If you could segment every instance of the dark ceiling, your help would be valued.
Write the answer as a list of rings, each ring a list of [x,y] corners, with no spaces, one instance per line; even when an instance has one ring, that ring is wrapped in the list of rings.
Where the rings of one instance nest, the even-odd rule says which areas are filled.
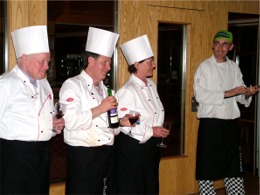
[[[109,0],[105,1],[98,1],[100,0],[92,1],[67,1],[69,0],[63,1],[58,1],[48,0],[48,21],[55,21],[55,29],[56,33],[63,32],[74,32],[81,31],[88,28],[88,26],[102,27],[104,29],[109,29],[113,28],[114,18],[114,1]]]

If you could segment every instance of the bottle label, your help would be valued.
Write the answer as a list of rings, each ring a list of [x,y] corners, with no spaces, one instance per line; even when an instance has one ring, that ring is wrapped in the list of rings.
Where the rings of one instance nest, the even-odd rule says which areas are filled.
[[[113,116],[109,119],[111,120],[111,124],[118,123],[119,121],[119,120],[118,116]]]
[[[111,124],[114,124],[119,122],[118,114],[117,113],[117,109],[111,109],[109,112],[110,120]]]

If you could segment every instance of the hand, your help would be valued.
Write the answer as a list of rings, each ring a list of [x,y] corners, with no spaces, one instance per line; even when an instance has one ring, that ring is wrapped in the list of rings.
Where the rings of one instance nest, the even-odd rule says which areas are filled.
[[[153,129],[153,137],[163,137],[164,138],[168,136],[170,132],[169,130],[164,128],[160,126],[154,126]]]
[[[127,127],[131,127],[131,122],[130,124],[129,117],[131,115],[127,114],[122,118],[120,120],[120,125],[123,126]]]
[[[236,87],[230,90],[226,91],[225,92],[224,97],[227,98],[242,94],[245,94],[247,91],[247,87],[243,86],[238,86],[240,87]]]
[[[254,86],[250,85],[250,87],[248,87],[246,93],[245,92],[246,98],[248,98],[253,95],[254,95],[258,92],[259,92],[260,89],[258,85]]]
[[[53,118],[53,129],[55,129],[55,133],[58,134],[60,134],[62,131],[65,125],[65,120],[63,118],[57,119],[58,118]]]
[[[101,103],[99,106],[100,110],[103,112],[108,112],[106,111],[110,110],[114,108],[117,108],[118,103],[117,102],[116,98],[113,96],[107,96]]]
[[[129,118],[133,115],[129,114],[127,114],[122,118],[120,120],[120,125],[122,126],[131,127],[135,127],[136,125],[136,124],[135,122],[132,126],[130,121]],[[139,117],[142,115],[138,114]],[[139,118],[138,120],[140,120]]]

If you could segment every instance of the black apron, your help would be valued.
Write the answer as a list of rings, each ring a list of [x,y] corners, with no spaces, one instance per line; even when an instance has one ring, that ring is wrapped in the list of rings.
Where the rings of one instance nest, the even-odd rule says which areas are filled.
[[[66,190],[66,194],[73,194],[71,195],[80,194],[98,194],[102,195],[104,188],[104,179],[106,178],[108,183],[110,182],[112,175],[108,175],[109,171],[112,161],[112,146],[106,146],[108,145],[93,147],[73,146],[67,145],[67,167]]]
[[[209,118],[202,118],[200,120],[198,136],[197,149],[196,174],[197,180],[214,180],[221,179],[227,177],[243,177],[242,158],[240,143],[240,132],[236,124],[236,120],[228,120]]]
[[[159,141],[155,138],[151,138],[146,142],[140,145],[139,141],[121,132],[120,134],[115,137],[114,152],[115,157],[114,161],[115,169],[115,178],[116,176],[114,187],[117,189],[114,189],[114,193],[119,194],[159,194],[159,172],[160,152],[160,148],[155,144]]]

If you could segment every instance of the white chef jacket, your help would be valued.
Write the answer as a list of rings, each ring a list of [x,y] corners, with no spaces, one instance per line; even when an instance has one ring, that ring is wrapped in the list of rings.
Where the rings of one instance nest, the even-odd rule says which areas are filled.
[[[89,147],[105,145],[113,145],[114,141],[114,136],[118,133],[117,129],[110,129],[108,123],[107,116],[108,118],[107,112],[104,113],[97,117],[92,120],[92,113],[91,109],[100,105],[102,100],[107,96],[107,89],[101,80],[100,84],[99,82],[104,97],[100,97],[97,91],[93,85],[93,79],[83,70],[80,74],[74,77],[67,79],[63,84],[60,90],[60,102],[66,105],[66,110],[63,118],[65,119],[64,142],[72,146],[80,146]]]
[[[37,80],[37,87],[34,87],[30,81],[29,77],[22,72],[17,65],[8,73],[3,74],[0,78],[0,94],[1,98],[0,107],[0,137],[7,140],[34,141],[45,141],[50,140],[51,137],[55,135],[51,130],[53,126],[52,120],[53,114],[53,93],[47,79]]]
[[[198,118],[207,118],[230,119],[234,119],[240,117],[240,111],[237,102],[239,102],[247,107],[251,104],[252,97],[246,99],[244,94],[228,98],[224,98],[224,92],[233,88],[241,86],[245,86],[242,78],[242,74],[239,67],[236,63],[232,61],[227,58],[227,61],[222,63],[217,63],[214,55],[202,62],[198,67],[195,73],[194,80],[194,94],[199,104],[197,115]]]
[[[160,100],[155,83],[151,79],[147,79],[147,85],[141,80],[133,74],[131,74],[127,82],[116,92],[115,96],[118,102],[118,110],[119,118],[123,117],[124,115],[129,113],[130,110],[136,111],[140,113],[141,117],[140,118],[140,124],[133,127],[121,127],[121,131],[126,134],[140,141],[140,143],[144,143],[148,140],[153,136],[153,131],[152,126],[161,126],[164,120],[164,108]]]

